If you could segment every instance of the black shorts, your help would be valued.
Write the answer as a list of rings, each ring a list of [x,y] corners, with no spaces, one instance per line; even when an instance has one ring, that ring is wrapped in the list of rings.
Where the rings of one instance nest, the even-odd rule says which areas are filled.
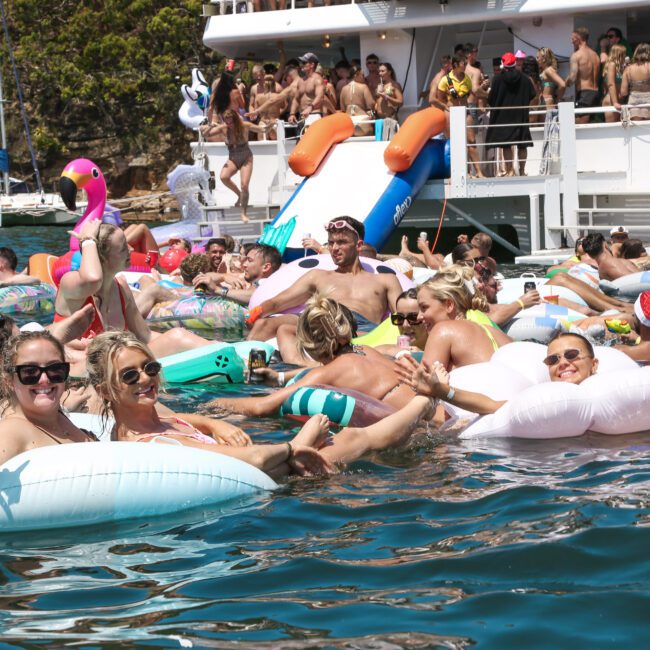
[[[586,108],[597,107],[601,105],[601,100],[599,92],[595,90],[582,90],[577,93],[575,101],[575,108]]]

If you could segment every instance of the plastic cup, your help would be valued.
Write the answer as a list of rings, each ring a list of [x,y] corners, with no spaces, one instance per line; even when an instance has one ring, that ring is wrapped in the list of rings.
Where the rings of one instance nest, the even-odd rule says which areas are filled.
[[[147,251],[146,260],[145,260],[148,265],[152,268],[155,267],[158,261],[159,257],[159,251],[149,250],[151,251]]]
[[[426,241],[427,239],[427,234],[424,230],[423,232],[420,232],[419,237],[421,240]]]
[[[400,335],[397,339],[397,347],[401,349],[406,349],[410,347],[410,337],[406,335]]]
[[[560,296],[558,295],[548,295],[544,297],[545,301],[552,304],[558,305]]]

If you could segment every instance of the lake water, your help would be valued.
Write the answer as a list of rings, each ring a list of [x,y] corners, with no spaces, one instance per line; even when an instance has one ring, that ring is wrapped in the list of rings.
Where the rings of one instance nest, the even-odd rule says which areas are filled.
[[[562,441],[461,441],[422,431],[406,449],[374,456],[329,479],[290,479],[275,493],[248,504],[117,526],[0,538],[0,648],[50,648],[68,646],[107,648],[342,648],[376,650],[439,648],[584,648],[645,647],[650,629],[650,508],[650,436],[590,436]],[[3,245],[15,246],[22,263],[46,241],[51,249],[65,247],[64,230],[3,229]],[[168,402],[179,411],[200,409],[203,402],[225,392],[246,395],[261,388],[239,387],[171,389]],[[240,421],[258,440],[275,441],[286,439],[287,423],[278,419]]]

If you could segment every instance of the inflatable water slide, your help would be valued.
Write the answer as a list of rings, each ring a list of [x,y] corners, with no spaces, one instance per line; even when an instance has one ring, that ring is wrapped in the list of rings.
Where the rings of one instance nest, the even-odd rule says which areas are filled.
[[[334,217],[348,215],[364,223],[366,230],[365,240],[380,250],[405,215],[423,186],[430,179],[449,177],[449,141],[433,138],[445,128],[445,115],[440,109],[429,108],[410,115],[390,142],[349,140],[355,131],[353,121],[347,114],[339,113],[324,118],[312,124],[287,161],[293,171],[304,179],[259,241],[283,248],[285,262],[304,256],[301,240],[308,235],[323,244],[328,239],[324,226]]]

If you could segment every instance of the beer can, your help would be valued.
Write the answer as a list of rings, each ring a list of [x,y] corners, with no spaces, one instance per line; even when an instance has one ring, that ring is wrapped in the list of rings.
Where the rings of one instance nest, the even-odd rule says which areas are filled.
[[[254,349],[256,348],[250,350],[248,362],[249,383],[264,383],[264,376],[254,373],[253,370],[266,367],[267,366],[266,359],[266,352],[262,349]]]

